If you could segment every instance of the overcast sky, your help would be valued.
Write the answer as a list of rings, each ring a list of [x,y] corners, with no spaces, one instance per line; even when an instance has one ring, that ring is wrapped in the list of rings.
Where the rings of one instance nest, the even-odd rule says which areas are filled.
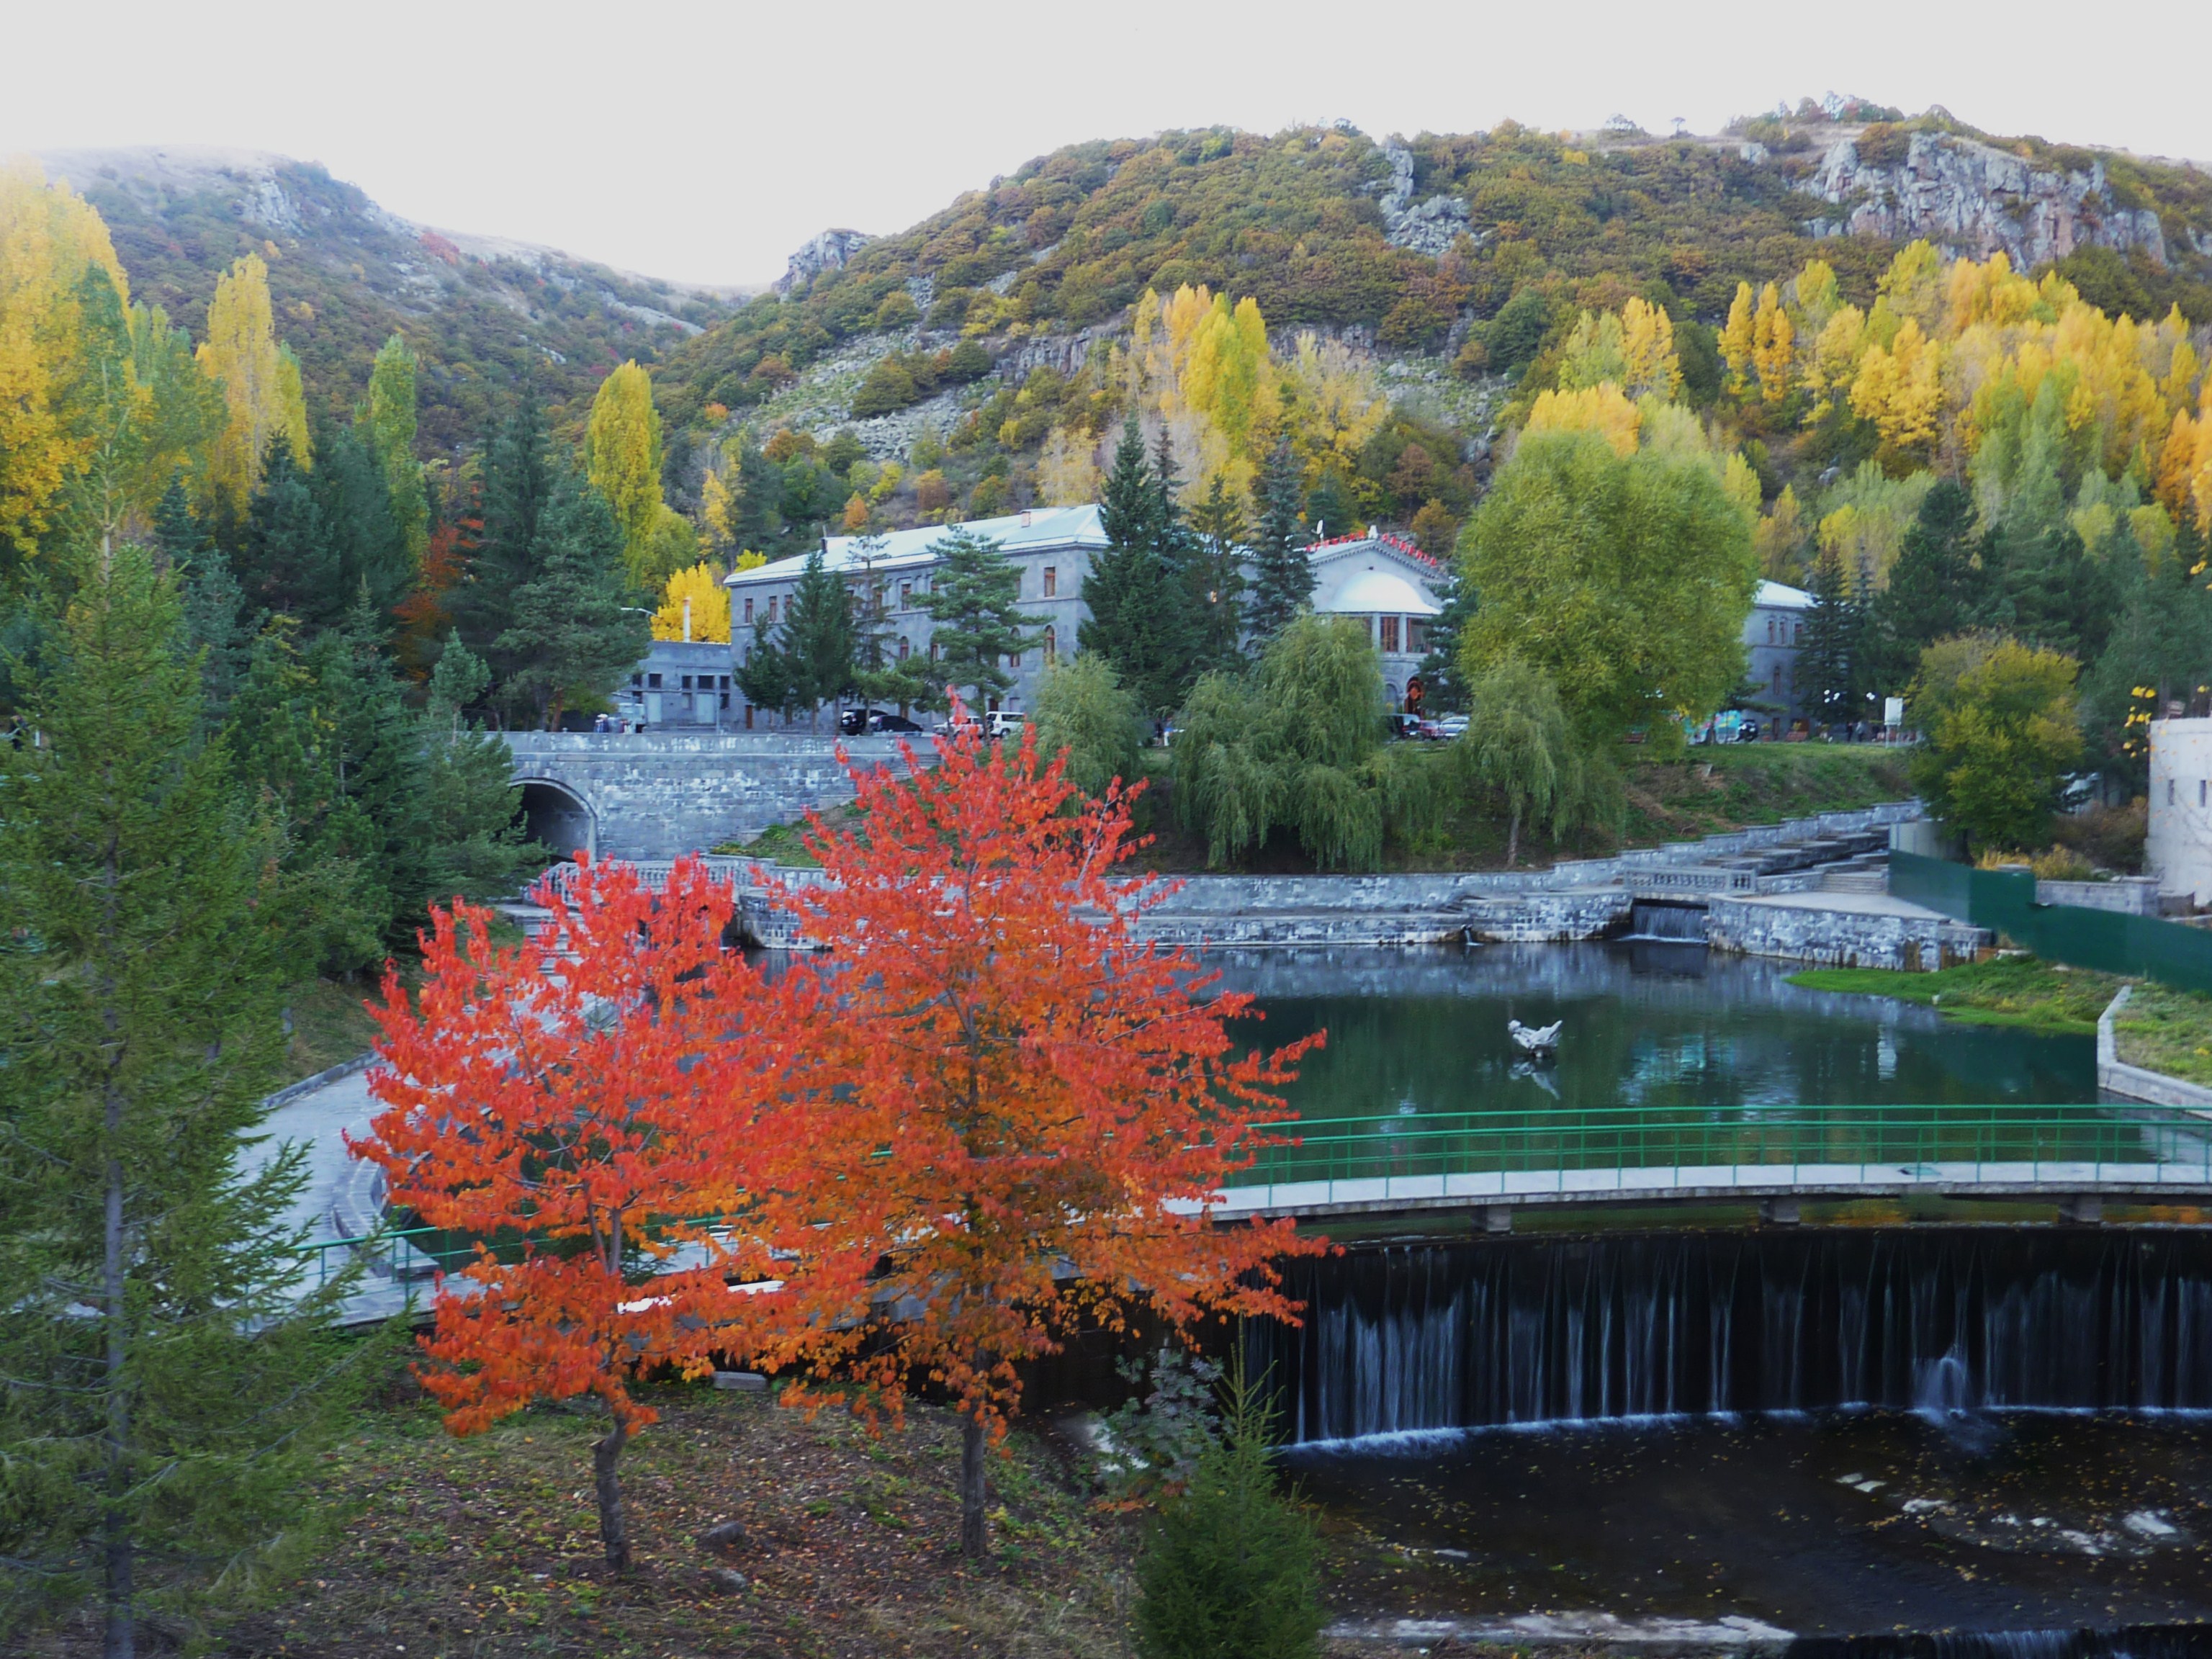
[[[1543,128],[1594,126],[1618,111],[1662,133],[1674,116],[1710,132],[1735,115],[1837,89],[1917,111],[1938,101],[1978,127],[2212,161],[2212,0],[2141,0],[2113,9],[1927,0],[1910,7],[1551,0],[1547,3],[1060,5],[988,0],[611,4],[400,0],[343,8],[321,0],[0,1],[0,152],[155,143],[227,145],[319,161],[392,210],[429,225],[544,243],[649,275],[702,283],[759,283],[776,276],[790,250],[825,226],[894,231],[1063,143],[1220,123],[1260,131],[1341,117],[1373,133],[1485,130],[1507,116]]]

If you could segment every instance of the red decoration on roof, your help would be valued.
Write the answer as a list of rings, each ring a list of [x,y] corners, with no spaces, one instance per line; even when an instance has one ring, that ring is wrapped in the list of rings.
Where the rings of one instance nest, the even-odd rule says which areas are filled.
[[[1389,532],[1370,531],[1363,533],[1328,538],[1308,544],[1306,550],[1309,554],[1325,548],[1372,542],[1382,543],[1419,563],[1440,570],[1443,568],[1442,562],[1420,549],[1418,545]]]

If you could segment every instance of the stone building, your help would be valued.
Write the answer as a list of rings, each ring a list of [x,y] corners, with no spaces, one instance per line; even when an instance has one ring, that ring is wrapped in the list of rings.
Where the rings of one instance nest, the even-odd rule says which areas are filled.
[[[1443,612],[1434,586],[1443,573],[1439,562],[1407,541],[1371,530],[1365,534],[1325,541],[1308,550],[1314,576],[1313,606],[1316,613],[1349,617],[1364,626],[1381,658],[1388,708],[1394,712],[1418,708],[1423,698],[1418,670],[1429,648],[1426,633],[1430,622]]]
[[[734,686],[732,648],[728,642],[655,641],[646,656],[616,694],[617,714],[644,730],[720,731],[741,721],[742,697]]]
[[[1805,624],[1815,601],[1807,591],[1771,581],[1760,580],[1741,635],[1746,647],[1747,682],[1756,689],[1753,701],[1771,713],[1778,711],[1785,721],[1806,715],[1807,708],[1798,680],[1797,665]]]

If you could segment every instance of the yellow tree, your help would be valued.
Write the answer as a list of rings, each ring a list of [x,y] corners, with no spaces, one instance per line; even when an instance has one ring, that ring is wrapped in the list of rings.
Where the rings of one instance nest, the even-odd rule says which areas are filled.
[[[1942,402],[1939,349],[1925,339],[1917,321],[1908,318],[1899,326],[1887,348],[1876,343],[1866,349],[1850,392],[1852,411],[1875,424],[1884,443],[1900,455],[1923,456],[1935,442]]]
[[[1670,400],[1678,394],[1682,380],[1672,322],[1666,311],[1639,298],[1631,298],[1620,312],[1620,349],[1625,378],[1622,389],[1631,398],[1650,396]]]
[[[1547,390],[1539,395],[1523,429],[1527,435],[1550,432],[1590,431],[1602,434],[1617,455],[1626,456],[1638,451],[1642,413],[1617,386],[1608,382],[1592,387],[1566,391]]]
[[[218,282],[210,306],[207,331],[196,356],[204,373],[221,386],[228,415],[217,436],[204,484],[210,494],[241,513],[258,483],[270,445],[282,436],[301,466],[311,461],[303,388],[297,359],[276,339],[266,264],[251,253],[240,258]]]
[[[1777,285],[1769,282],[1761,293],[1753,324],[1753,360],[1763,401],[1770,406],[1778,406],[1787,396],[1794,352],[1794,328],[1787,312],[1784,309]]]
[[[727,643],[730,638],[731,602],[719,568],[704,562],[674,574],[667,580],[660,604],[651,622],[654,639]]]
[[[118,306],[128,298],[127,283],[104,223],[94,210],[62,184],[49,187],[35,164],[0,166],[0,538],[28,555],[50,525],[62,489],[86,467],[94,438],[82,417],[95,365],[90,361],[81,298],[88,274],[97,270],[107,277]]]
[[[735,544],[732,515],[736,497],[715,471],[711,469],[705,473],[701,493],[701,537],[709,554],[719,558]]]
[[[661,493],[661,432],[647,370],[629,361],[611,373],[600,385],[591,408],[586,430],[588,482],[605,498],[625,536],[625,559],[634,583],[649,590],[659,584],[652,579],[653,541],[665,507]]]
[[[1754,307],[1753,291],[1747,282],[1740,282],[1720,337],[1720,349],[1729,371],[1727,390],[1739,398],[1748,394],[1748,375],[1755,348]]]

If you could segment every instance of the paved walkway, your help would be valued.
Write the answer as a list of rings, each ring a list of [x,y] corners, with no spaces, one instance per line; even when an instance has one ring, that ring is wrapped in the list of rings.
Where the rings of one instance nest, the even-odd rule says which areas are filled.
[[[1954,920],[1941,913],[1887,893],[1814,890],[1806,891],[1765,894],[1730,893],[1723,896],[1731,903],[1771,908],[1942,922]]]

